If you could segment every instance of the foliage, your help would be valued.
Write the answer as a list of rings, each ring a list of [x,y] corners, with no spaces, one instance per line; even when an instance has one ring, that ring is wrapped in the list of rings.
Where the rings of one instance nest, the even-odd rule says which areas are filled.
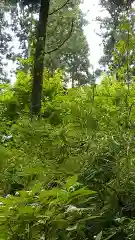
[[[100,0],[100,3],[103,9],[105,9],[108,13],[106,17],[96,19],[99,21],[100,25],[102,32],[101,30],[102,40],[103,38],[104,53],[101,57],[99,61],[99,63],[103,66],[107,66],[111,63],[112,65],[112,61],[114,64],[112,57],[112,52],[115,51],[115,45],[120,39],[123,40],[123,36],[125,39],[125,35],[124,31],[121,32],[122,28],[124,30],[121,26],[125,21],[125,16],[128,20],[129,13],[131,9],[132,22],[131,20],[130,24],[132,25],[134,21],[133,19],[134,11],[131,7],[132,7],[132,3],[135,1],[114,1],[106,0],[108,1],[102,0]],[[123,4],[124,2],[125,4],[125,5]]]
[[[16,196],[9,196],[5,199],[6,198],[1,198],[0,218],[1,218],[0,225],[0,237],[3,239],[14,239],[18,238],[29,239],[57,239],[61,238],[64,239],[71,239],[79,237],[79,239],[83,239],[84,235],[83,231],[85,227],[85,223],[90,219],[93,219],[100,216],[92,216],[89,211],[89,208],[79,208],[79,203],[83,203],[88,196],[92,197],[95,193],[91,191],[84,188],[73,189],[75,184],[76,184],[75,177],[73,177],[68,179],[66,183],[61,188],[54,188],[49,190],[45,190],[41,188],[40,184],[35,185],[30,191],[26,191],[16,192]],[[76,205],[76,198],[78,203]]]
[[[133,73],[134,69],[134,11],[129,13],[128,17],[126,12],[119,16],[120,24],[117,30],[119,38],[115,43],[112,58],[114,63],[110,65],[113,75],[104,74],[102,81],[98,86],[94,84],[87,86],[66,89],[63,87],[64,71],[60,69],[50,73],[50,69],[44,69],[42,96],[41,118],[31,118],[29,111],[31,104],[32,79],[31,72],[24,68],[24,65],[33,65],[33,58],[21,60],[22,70],[17,71],[17,78],[14,84],[1,84],[0,95],[0,161],[1,165],[0,172],[0,239],[5,240],[43,239],[54,240],[58,239],[85,240],[89,239],[104,240],[135,240],[135,234],[134,224],[135,218],[135,101],[135,85]]]
[[[133,9],[132,9],[127,13],[123,14],[120,19],[121,20],[119,26],[120,31],[120,35],[119,39],[117,39],[112,56],[113,56],[113,63],[110,69],[115,71],[113,72],[117,72],[117,79],[120,81],[124,81],[127,83],[131,83],[129,82],[134,81],[134,48],[135,44],[134,37],[134,29],[135,13]]]
[[[19,72],[17,81],[13,87],[7,86],[3,86],[3,92],[1,92],[1,107],[3,110],[2,120],[4,116],[4,121],[1,121],[1,143],[3,145],[0,150],[1,166],[0,174],[1,206],[1,232],[3,239],[7,239],[7,233],[10,240],[17,237],[33,239],[33,234],[37,240],[45,231],[47,239],[68,239],[91,239],[95,236],[99,239],[134,239],[134,179],[135,175],[134,168],[134,124],[135,120],[134,113],[134,82],[130,87],[130,97],[127,98],[128,90],[126,83],[121,81],[116,82],[115,78],[106,76],[100,85],[96,86],[93,93],[93,87],[88,86],[74,89],[70,89],[65,93],[61,83],[62,77],[61,72],[57,71],[53,77],[47,75],[47,69],[45,75],[47,78],[43,90],[42,117],[40,120],[34,120],[30,121],[27,116],[28,112],[26,108],[31,90],[31,79],[29,75]],[[76,186],[74,191],[70,194],[66,188],[65,183],[69,177],[76,175],[78,175],[78,180],[80,184],[71,182],[72,186]],[[18,111],[18,115],[12,114],[9,107],[13,100],[17,103]],[[79,209],[79,215],[75,213],[70,215],[64,215],[69,204],[71,209]],[[97,193],[88,196],[83,196],[83,187],[89,189]],[[78,190],[80,198],[72,199],[72,194]],[[43,202],[39,198],[45,192]],[[8,198],[4,198],[7,194],[11,194]],[[33,190],[39,185],[39,190]],[[51,193],[51,197],[46,197]]]
[[[44,55],[44,63],[45,67],[49,69],[50,73],[54,73],[58,68],[63,69],[65,73],[65,77],[64,80],[66,84],[72,80],[73,87],[76,85],[82,85],[90,83],[92,77],[89,71],[90,64],[89,61],[89,49],[87,41],[84,35],[83,28],[87,23],[84,14],[80,11],[79,6],[80,1],[76,1],[75,5],[74,3],[69,3],[59,11],[54,14],[50,15],[48,21],[47,33],[46,48],[46,52],[51,52]],[[8,13],[11,19],[11,27],[14,34],[14,37],[20,46],[15,55],[20,56],[25,58],[33,57],[34,53],[36,39],[36,35],[37,15],[39,10],[39,6],[33,9],[25,7],[25,11],[21,11],[20,8],[12,9]],[[74,23],[73,30],[70,39],[63,44],[57,51],[52,51],[60,45],[67,37],[70,31],[72,20]],[[62,1],[51,1],[50,8],[50,12],[52,12],[60,6],[62,5]],[[24,71],[28,72],[31,68],[28,63],[23,66]],[[19,69],[23,67],[19,64]],[[12,58],[15,59],[15,56]]]

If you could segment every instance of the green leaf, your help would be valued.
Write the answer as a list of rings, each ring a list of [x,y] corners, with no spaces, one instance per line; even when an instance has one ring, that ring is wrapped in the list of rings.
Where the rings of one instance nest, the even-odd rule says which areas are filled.
[[[85,196],[95,194],[96,192],[88,189],[82,188],[78,190],[77,190],[72,193],[71,194],[72,198],[74,196],[80,195],[81,196]]]
[[[69,190],[71,186],[72,187],[77,181],[77,177],[78,179],[77,175],[72,176],[74,177],[69,177],[66,184],[66,189]]]
[[[70,226],[65,230],[69,231],[73,231],[77,229],[78,225],[79,224],[75,224],[75,225]]]
[[[101,240],[102,236],[102,231],[96,236],[96,240]]]
[[[103,240],[108,240],[113,237],[116,233],[116,232],[112,234]]]
[[[89,221],[87,220],[91,220],[102,217],[99,215],[100,216],[96,215],[98,216],[91,216],[85,217],[82,219],[78,220],[79,224],[81,222]]]
[[[42,184],[38,183],[32,188],[32,193],[34,194],[40,191],[41,189],[41,185]]]

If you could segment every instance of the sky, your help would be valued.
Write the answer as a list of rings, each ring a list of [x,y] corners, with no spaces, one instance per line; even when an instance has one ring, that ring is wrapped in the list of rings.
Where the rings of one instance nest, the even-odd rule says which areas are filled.
[[[101,16],[99,17],[103,17],[107,16],[107,12],[101,8],[101,7],[99,4],[99,0],[84,0],[84,2],[85,3],[81,4],[81,10],[85,13],[87,13],[86,19],[87,19],[89,23],[88,26],[84,27],[84,31],[85,35],[86,35],[90,50],[90,62],[93,66],[94,70],[99,67],[99,66],[98,62],[103,53],[103,51],[102,38],[96,33],[100,33],[100,26],[98,22],[96,21],[96,17]]]

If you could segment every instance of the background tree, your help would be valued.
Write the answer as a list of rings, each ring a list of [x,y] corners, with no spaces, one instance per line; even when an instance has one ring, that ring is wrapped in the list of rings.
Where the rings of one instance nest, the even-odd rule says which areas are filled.
[[[78,85],[85,84],[89,82],[90,84],[89,73],[89,69],[90,65],[89,60],[89,49],[87,41],[83,31],[83,26],[87,24],[84,17],[79,8],[79,5],[75,5],[71,12],[67,16],[65,11],[61,12],[61,18],[58,14],[57,19],[52,16],[50,19],[48,30],[48,35],[47,49],[49,49],[53,48],[56,44],[56,42],[59,42],[59,36],[61,36],[61,39],[64,39],[66,32],[64,29],[67,28],[73,18],[74,24],[74,26],[72,34],[69,40],[60,48],[55,52],[52,52],[52,53],[45,56],[45,60],[46,64],[45,65],[49,68],[52,73],[58,68],[60,68],[64,70],[65,74],[65,81],[70,82],[72,81],[72,84],[73,88],[76,84]],[[53,32],[54,32],[53,28],[56,29],[56,37],[57,41],[55,40]],[[60,20],[61,24],[58,24]],[[49,45],[52,46],[52,47],[49,47]]]
[[[131,8],[131,6],[134,1],[118,1],[112,0],[114,1],[108,0],[100,0],[100,3],[101,7],[108,11],[108,16],[102,19],[100,18],[98,18],[99,23],[100,21],[101,31],[102,31],[101,35],[103,39],[103,43],[104,49],[103,48],[104,54],[100,59],[99,62],[104,67],[112,63],[112,54],[114,50],[115,45],[118,40],[124,36],[122,34],[121,36],[121,31],[119,28],[119,26],[121,22],[121,15],[127,11],[127,9]]]
[[[82,13],[79,8],[79,2],[75,4],[65,5],[62,9],[54,14],[50,14],[48,21],[47,33],[46,46],[46,52],[50,52],[44,56],[44,66],[48,68],[51,74],[53,74],[57,68],[63,69],[65,73],[64,78],[64,83],[72,82],[72,86],[90,83],[91,79],[91,76],[89,72],[90,63],[89,62],[89,49],[87,41],[84,35],[83,28],[87,23],[85,17]],[[22,56],[26,59],[34,56],[35,27],[37,23],[37,10],[32,11],[28,7],[23,14],[19,12],[19,9],[17,9],[11,13],[14,31],[20,43],[20,51]],[[60,48],[59,45],[68,37],[68,33],[67,28],[70,32],[69,25],[71,28],[71,22],[74,21],[74,25],[72,33],[69,40],[64,42]],[[58,9],[53,2],[51,2],[50,7],[52,12],[54,8]],[[26,72],[29,68],[27,60],[27,64],[24,65]],[[70,11],[68,10],[70,5]],[[56,49],[56,51],[52,50]]]
[[[79,6],[80,1],[73,3],[68,1],[64,2],[63,0],[61,4],[56,3],[51,5],[50,1],[48,0],[48,4],[46,7],[42,0],[41,3],[34,1],[23,1],[24,8],[24,11],[28,9],[31,10],[31,5],[36,6],[39,12],[39,19],[36,23],[36,29],[34,44],[34,58],[33,65],[34,63],[33,74],[33,80],[32,103],[32,110],[31,110],[34,114],[38,114],[41,107],[42,78],[43,74],[44,64],[44,57],[45,53],[51,53],[63,46],[70,36],[73,31],[73,22],[75,22],[75,14],[78,14]],[[89,63],[88,59],[84,60],[84,64],[80,64],[79,56],[75,55],[77,56],[71,58],[68,62],[68,68],[70,67],[71,72],[70,77],[72,80],[72,86],[74,86],[74,81],[77,81],[78,85],[90,81],[90,75],[88,71]],[[57,44],[56,49],[53,44],[54,38],[56,45],[57,35],[53,36],[52,44],[54,48],[48,51],[47,44],[43,44],[46,39],[46,43],[48,38],[50,42],[52,32],[49,37],[49,35],[47,32],[47,25],[48,15],[51,20],[50,24],[53,30],[56,25],[53,23],[57,23],[57,30],[53,32],[57,33],[61,40],[63,34],[63,43],[58,41],[58,46]],[[81,53],[83,57],[86,53],[88,57],[88,46],[84,36],[81,37],[84,43],[84,47],[85,51]],[[78,27],[82,30],[82,24],[77,22]],[[83,83],[80,77],[80,73],[84,78]],[[64,18],[61,23],[62,16],[66,16],[67,14],[67,18]],[[65,30],[58,28],[61,24]],[[63,55],[60,62],[65,61]],[[46,14],[46,26],[44,18]],[[65,70],[67,67],[67,63],[64,67]],[[29,36],[30,38],[30,31],[28,31]],[[78,30],[78,37],[80,33]],[[67,72],[69,75],[69,68]],[[48,11],[50,6],[50,12]],[[40,27],[42,22],[42,28]],[[78,44],[80,41],[78,38]],[[24,41],[25,45],[26,45],[25,39]],[[61,67],[60,63],[58,67]],[[42,31],[44,27],[44,32]],[[45,45],[47,46],[45,50]],[[81,14],[79,13],[78,17]],[[21,2],[22,4],[22,1],[18,1]],[[68,27],[71,26],[71,30],[70,27]],[[44,14],[43,12],[44,9]],[[70,21],[70,26],[69,24]],[[42,52],[42,57],[41,55]],[[56,58],[55,61],[56,63]],[[73,65],[74,62],[74,67]],[[78,69],[78,74],[77,72]]]

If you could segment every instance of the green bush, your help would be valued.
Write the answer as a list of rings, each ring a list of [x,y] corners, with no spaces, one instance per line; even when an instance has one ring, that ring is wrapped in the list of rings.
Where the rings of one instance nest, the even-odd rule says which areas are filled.
[[[10,195],[7,196],[7,198],[0,198],[0,238],[3,239],[78,239],[82,239],[86,237],[84,231],[86,222],[91,219],[95,219],[101,216],[92,216],[92,208],[82,208],[78,206],[89,199],[89,203],[92,200],[96,193],[92,191],[85,188],[80,187],[80,184],[76,182],[76,176],[68,178],[68,179],[65,185],[61,183],[62,187],[60,188],[55,188],[48,190],[43,189],[40,184],[35,185],[30,191],[24,191],[16,192],[14,197]]]
[[[43,90],[42,115],[40,119],[29,120],[29,101],[31,89],[29,84],[30,76],[25,77],[22,73],[18,75],[18,81],[14,87],[7,86],[1,93],[0,99],[1,105],[0,124],[1,130],[0,135],[1,139],[0,158],[1,163],[0,176],[0,192],[2,205],[0,209],[3,220],[1,234],[7,234],[0,239],[40,239],[43,235],[43,228],[46,227],[46,239],[91,239],[95,238],[116,240],[121,239],[134,239],[134,232],[135,204],[135,173],[134,124],[135,120],[134,97],[135,93],[134,86],[134,82],[130,87],[130,96],[126,85],[120,82],[116,82],[112,77],[105,77],[102,83],[94,88],[89,86],[72,89],[69,89],[65,95],[61,83],[61,73],[57,72],[54,77],[49,77]],[[65,216],[65,209],[71,196],[66,189],[65,184],[68,178],[77,174],[79,185],[79,189],[83,187],[97,193],[87,196],[82,196],[82,192],[72,205],[80,209],[88,209],[88,212],[74,219],[75,216]],[[33,207],[26,204],[37,204],[37,198],[45,191],[46,195],[52,192],[54,203],[52,210],[49,202],[53,200],[45,197],[45,203],[38,201],[40,206]],[[64,192],[68,196],[68,200],[57,199],[56,195]],[[40,184],[38,192],[31,195],[27,191],[31,191]],[[49,222],[45,218],[46,214],[51,214]],[[16,107],[14,108],[12,104],[14,102]],[[9,220],[11,227],[7,225]],[[64,201],[63,206],[60,201]],[[56,218],[55,224],[53,216]],[[6,198],[9,193],[10,197]],[[41,215],[41,219],[37,216]],[[10,206],[12,211],[9,210]]]

